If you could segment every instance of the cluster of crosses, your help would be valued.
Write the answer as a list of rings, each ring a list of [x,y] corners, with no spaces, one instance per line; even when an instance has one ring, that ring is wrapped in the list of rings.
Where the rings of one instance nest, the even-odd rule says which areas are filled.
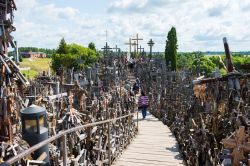
[[[135,38],[129,38],[129,42],[124,44],[129,46],[129,52],[131,55],[132,51],[132,47],[134,47],[134,53],[140,53],[140,55],[145,52],[144,48],[139,44],[140,43],[138,42],[143,40],[143,38],[140,38],[138,32]],[[102,48],[100,49],[104,50],[104,54],[105,56],[107,55],[109,50],[112,51],[110,50],[115,50],[116,56],[120,51],[121,53],[121,49],[116,45],[116,47],[114,48],[110,47],[107,42],[106,42],[105,46]],[[155,43],[154,42],[151,38],[148,43],[147,43],[150,48],[150,53],[149,55],[151,60],[152,54],[152,49]]]

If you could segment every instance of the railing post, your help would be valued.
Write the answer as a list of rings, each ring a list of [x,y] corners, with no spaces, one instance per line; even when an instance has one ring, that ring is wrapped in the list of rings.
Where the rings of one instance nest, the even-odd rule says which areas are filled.
[[[67,166],[67,139],[66,141],[67,135],[66,134],[62,136],[62,140],[63,146],[62,144],[63,156],[63,166]]]
[[[111,148],[110,135],[110,122],[108,122],[108,162],[109,166],[111,166]]]
[[[139,125],[138,120],[138,112],[140,111],[137,111],[137,132],[139,132],[139,129],[138,126],[139,128],[138,123]]]

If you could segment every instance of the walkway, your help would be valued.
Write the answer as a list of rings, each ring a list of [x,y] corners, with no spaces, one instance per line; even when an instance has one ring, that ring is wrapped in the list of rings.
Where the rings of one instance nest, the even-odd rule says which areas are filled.
[[[115,163],[114,161],[114,166],[174,166],[183,165],[181,157],[178,149],[176,140],[167,126],[157,119],[151,115],[147,116],[146,120],[141,120],[141,114],[140,112],[139,132],[137,136],[123,153],[120,158],[119,157]]]

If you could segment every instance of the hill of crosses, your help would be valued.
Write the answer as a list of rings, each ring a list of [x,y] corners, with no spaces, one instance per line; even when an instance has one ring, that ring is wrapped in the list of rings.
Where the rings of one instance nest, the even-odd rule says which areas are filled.
[[[0,0],[0,166],[17,165],[50,165],[54,166],[65,165],[73,166],[132,165],[172,165],[203,166],[237,166],[250,165],[250,72],[250,63],[239,65],[234,63],[227,38],[220,39],[226,55],[217,55],[217,64],[226,72],[222,73],[217,70],[206,74],[202,60],[210,57],[194,57],[194,68],[184,68],[178,67],[183,62],[177,53],[177,41],[172,38],[177,35],[174,26],[169,32],[165,54],[155,53],[154,49],[157,44],[154,39],[143,39],[139,34],[129,38],[128,43],[123,43],[130,49],[123,51],[117,46],[110,46],[109,42],[103,43],[104,47],[98,51],[93,43],[87,48],[81,48],[77,45],[69,44],[62,40],[56,52],[52,55],[51,70],[47,71],[40,71],[39,75],[31,79],[23,74],[20,62],[19,50],[12,34],[16,29],[14,25],[14,14],[17,9],[15,0]],[[143,40],[147,40],[147,45],[143,48],[141,44]],[[78,47],[81,51],[79,55],[71,56],[78,53]],[[145,51],[147,46],[149,52]]]

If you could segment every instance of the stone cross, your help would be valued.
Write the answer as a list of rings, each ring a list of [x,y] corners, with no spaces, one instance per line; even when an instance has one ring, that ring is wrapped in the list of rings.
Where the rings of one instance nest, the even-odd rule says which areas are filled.
[[[152,48],[155,43],[154,43],[152,39],[150,39],[150,40],[147,44],[149,45],[150,49],[150,60],[152,57]]]
[[[139,43],[140,40],[144,40],[141,38],[140,39],[138,34],[137,32],[136,38],[135,38],[131,40],[135,40],[136,41],[137,49],[136,48],[137,51],[136,51],[138,54],[138,49]]]

